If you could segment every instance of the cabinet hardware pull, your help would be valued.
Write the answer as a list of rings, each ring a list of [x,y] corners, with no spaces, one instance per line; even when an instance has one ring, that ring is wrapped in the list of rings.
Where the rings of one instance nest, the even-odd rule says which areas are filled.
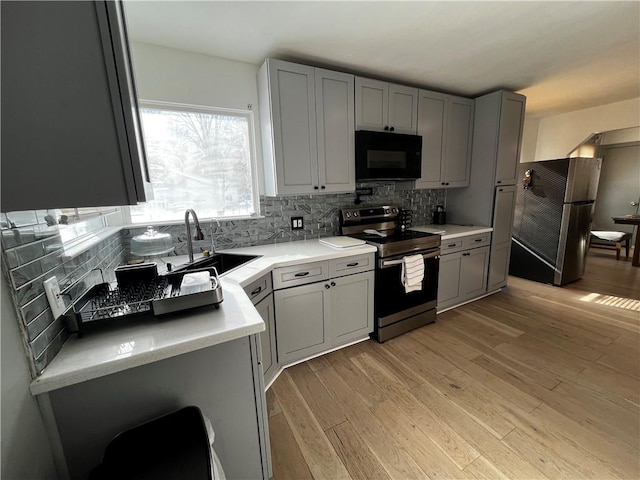
[[[385,131],[388,131],[389,129],[388,125],[387,127],[386,125],[384,128]]]
[[[251,295],[255,295],[261,292],[263,288],[264,287],[260,286],[258,287],[252,291],[251,290]]]
[[[390,127],[389,131],[390,130],[392,132],[395,130],[394,127]]]
[[[480,242],[484,239],[475,239],[475,242]]]
[[[441,185],[446,185],[446,183],[445,182],[441,182]]]
[[[458,244],[453,243],[455,244],[449,244],[448,247],[454,247]]]
[[[337,286],[336,285],[336,284],[333,280],[331,283],[330,281],[330,285],[333,287]]]
[[[326,284],[325,285],[325,289],[329,289],[330,287],[330,285]]]
[[[323,185],[322,184],[321,189],[324,189],[327,188]]]
[[[466,252],[462,254],[464,255],[462,256],[468,256],[472,255],[468,252]]]
[[[359,262],[353,262],[346,265],[348,267],[354,267],[359,265]]]
[[[305,272],[300,272],[295,274],[295,277],[303,277],[309,275],[309,272],[307,271]]]
[[[497,190],[501,192],[504,190],[501,188],[499,189]]]
[[[316,189],[320,188],[318,186],[314,186],[314,189],[318,190]]]
[[[497,183],[501,183],[501,180],[498,180]]]

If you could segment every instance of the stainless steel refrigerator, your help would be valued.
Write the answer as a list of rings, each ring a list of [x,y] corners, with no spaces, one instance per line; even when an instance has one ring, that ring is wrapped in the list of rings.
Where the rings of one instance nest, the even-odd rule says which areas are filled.
[[[520,163],[519,170],[521,182],[517,190],[509,274],[544,283],[563,285],[579,279],[584,273],[592,219],[602,163],[599,158],[568,158],[535,162]]]

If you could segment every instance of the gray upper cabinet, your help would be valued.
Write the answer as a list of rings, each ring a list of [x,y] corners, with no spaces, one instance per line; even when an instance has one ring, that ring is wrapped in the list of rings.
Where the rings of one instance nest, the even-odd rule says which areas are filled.
[[[423,137],[422,163],[422,177],[416,181],[416,188],[444,188],[465,187],[469,185],[473,131],[474,105],[474,100],[420,89],[418,107],[418,134]]]
[[[315,73],[315,92],[317,127],[318,159],[318,165],[320,188],[326,192],[346,192],[355,190],[355,178],[354,91],[354,76],[349,74],[316,68]]]
[[[518,179],[516,178],[522,140],[525,111],[525,97],[521,95],[509,92],[503,91],[502,96],[500,110],[499,136],[497,145],[496,158],[496,177],[495,185],[512,185],[516,183]]]
[[[356,130],[384,131],[396,133],[415,134],[417,130],[418,94],[417,88],[394,84],[377,80],[360,77],[355,78],[356,126]]]
[[[354,136],[354,91],[352,75],[271,59],[267,59],[259,71],[258,80],[265,180],[265,191],[268,195],[285,194],[300,194],[353,191],[355,187]]]
[[[2,2],[2,51],[2,147],[2,185],[1,202],[3,211],[66,207],[103,206],[134,204],[150,198],[149,179],[142,139],[123,10],[120,2],[64,1],[47,2]]]

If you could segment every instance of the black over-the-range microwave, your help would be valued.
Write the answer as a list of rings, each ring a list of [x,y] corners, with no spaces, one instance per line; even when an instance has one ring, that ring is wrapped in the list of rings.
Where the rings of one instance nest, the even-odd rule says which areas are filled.
[[[355,146],[356,180],[360,181],[367,180],[410,180],[420,178],[421,172],[422,136],[359,130],[355,132]]]

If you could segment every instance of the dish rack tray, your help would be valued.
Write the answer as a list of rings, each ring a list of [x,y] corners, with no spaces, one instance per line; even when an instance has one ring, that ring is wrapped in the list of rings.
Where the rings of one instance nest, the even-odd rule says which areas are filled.
[[[74,305],[65,315],[65,324],[68,331],[82,336],[89,327],[100,325],[112,324],[118,322],[128,323],[137,317],[162,315],[213,304],[218,309],[223,297],[219,279],[216,269],[205,269],[210,273],[211,289],[195,293],[181,294],[179,287],[185,274],[193,272],[179,272],[158,276],[143,282],[134,282],[120,286],[116,283],[101,283],[90,288]]]

